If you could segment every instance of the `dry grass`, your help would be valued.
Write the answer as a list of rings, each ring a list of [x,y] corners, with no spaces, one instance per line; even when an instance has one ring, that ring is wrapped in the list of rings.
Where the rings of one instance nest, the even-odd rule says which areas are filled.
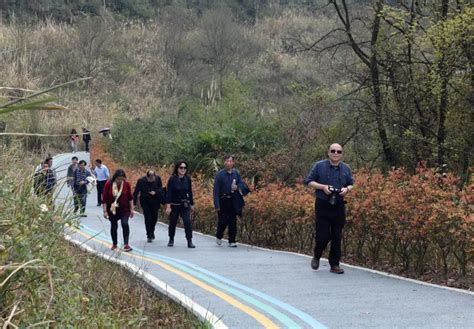
[[[4,328],[26,327],[35,324],[40,326],[98,328],[108,327],[123,328],[190,328],[206,326],[195,318],[196,317],[174,302],[156,292],[141,280],[120,267],[85,253],[65,241],[62,237],[67,225],[75,225],[75,219],[70,217],[59,207],[45,210],[46,200],[32,195],[28,170],[40,158],[33,156],[26,157],[19,142],[2,149],[2,158],[0,172],[0,326]]]

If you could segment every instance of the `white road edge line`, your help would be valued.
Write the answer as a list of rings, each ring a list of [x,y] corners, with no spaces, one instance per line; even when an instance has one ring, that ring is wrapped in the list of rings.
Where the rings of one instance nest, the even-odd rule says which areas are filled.
[[[86,251],[104,259],[118,264],[124,267],[131,272],[138,275],[146,282],[150,285],[159,289],[162,293],[176,301],[203,320],[209,323],[214,329],[228,329],[228,326],[224,324],[222,320],[187,296],[178,291],[156,277],[144,271],[137,266],[126,261],[115,258],[96,250],[82,242],[77,240],[66,234],[64,235],[65,239]]]
[[[467,290],[456,288],[439,285],[418,280],[404,277],[389,273],[371,269],[345,263],[341,262],[341,264],[347,267],[360,270],[379,275],[408,282],[440,289],[443,289],[451,291],[470,295],[474,296],[474,291]],[[240,242],[236,244],[243,246],[264,251],[294,255],[306,258],[312,258],[312,256],[307,255],[289,251],[277,250],[245,244]],[[199,232],[193,231],[193,234],[195,234],[212,238],[216,237],[210,235]],[[167,226],[167,224],[160,222],[157,223],[161,225]],[[324,260],[327,262],[327,258],[320,258]],[[176,228],[182,230],[182,228]],[[308,268],[309,271],[309,265]]]
[[[379,275],[412,283],[445,290],[461,293],[469,295],[474,296],[474,291],[472,291],[456,288],[439,285],[418,280],[404,277],[389,273],[371,269],[366,268],[341,262],[341,264],[347,267],[360,270]],[[242,243],[237,243],[240,245],[260,250],[294,255],[307,258],[312,258],[312,256],[307,255],[294,252],[277,250],[254,246]],[[216,237],[210,235],[199,232],[193,231],[193,234],[214,238]],[[52,158],[59,157],[65,154],[60,154]],[[161,222],[157,223],[162,225],[167,226],[167,225]],[[326,257],[321,259],[327,261]],[[182,229],[178,227],[176,228],[182,230]],[[90,153],[87,154],[90,156]]]

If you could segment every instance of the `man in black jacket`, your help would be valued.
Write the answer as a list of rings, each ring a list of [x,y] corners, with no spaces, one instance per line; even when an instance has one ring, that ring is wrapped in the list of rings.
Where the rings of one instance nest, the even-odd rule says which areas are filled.
[[[141,177],[137,182],[134,192],[134,204],[137,205],[139,199],[144,214],[147,238],[147,242],[151,243],[156,238],[154,233],[156,224],[158,220],[158,212],[160,208],[160,205],[164,203],[164,192],[161,179],[153,170],[148,170],[145,176]]]
[[[37,171],[34,176],[34,189],[35,193],[39,196],[47,196],[48,202],[52,204],[52,198],[54,188],[57,182],[56,177],[53,172],[49,166],[48,160],[45,160],[42,164],[41,170]]]

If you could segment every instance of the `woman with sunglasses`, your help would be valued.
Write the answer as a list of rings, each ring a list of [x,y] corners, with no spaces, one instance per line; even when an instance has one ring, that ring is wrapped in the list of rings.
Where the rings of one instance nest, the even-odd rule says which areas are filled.
[[[167,203],[165,212],[169,217],[169,238],[168,247],[174,247],[174,239],[178,218],[181,217],[184,225],[188,248],[196,248],[192,241],[192,231],[191,216],[194,210],[194,206],[191,177],[187,173],[188,165],[183,159],[175,163],[173,174],[168,180],[166,198]]]
[[[134,213],[133,197],[130,184],[126,180],[126,176],[125,171],[121,169],[117,169],[111,179],[107,181],[104,187],[102,198],[103,213],[104,217],[110,221],[111,225],[111,234],[113,242],[111,249],[116,251],[117,247],[117,241],[118,221],[121,221],[124,243],[124,251],[128,252],[133,250],[132,249],[129,244],[129,238],[130,232],[128,220],[133,217]]]

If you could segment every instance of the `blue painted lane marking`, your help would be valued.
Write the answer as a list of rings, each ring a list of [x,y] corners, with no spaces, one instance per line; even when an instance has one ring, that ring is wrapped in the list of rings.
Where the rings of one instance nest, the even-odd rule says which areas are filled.
[[[147,257],[165,262],[185,272],[211,284],[220,289],[228,292],[255,306],[276,318],[288,328],[300,328],[302,327],[284,314],[268,305],[261,302],[252,297],[245,294],[238,290],[221,283],[205,274],[197,273],[188,267],[190,265],[179,264],[181,261],[168,257],[144,251],[138,248],[134,247],[134,250],[138,251]],[[91,229],[84,225],[80,225],[82,229],[89,234],[95,237],[101,237],[104,241],[110,242],[110,239],[103,234],[95,232]],[[246,289],[253,290],[248,288]]]

